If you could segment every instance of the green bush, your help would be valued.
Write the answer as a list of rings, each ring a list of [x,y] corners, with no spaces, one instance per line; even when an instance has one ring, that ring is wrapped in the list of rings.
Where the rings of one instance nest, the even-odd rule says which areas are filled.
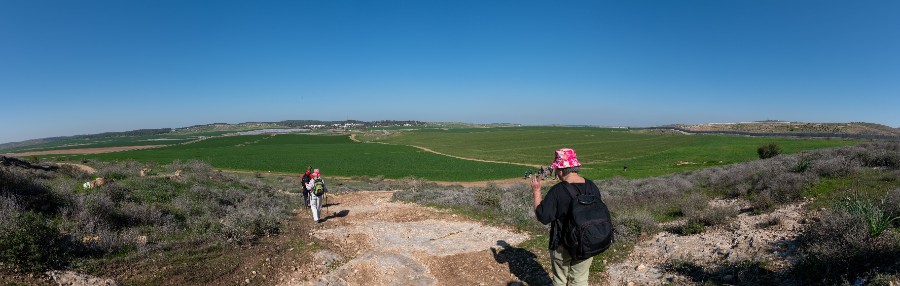
[[[875,237],[879,236],[886,230],[893,227],[895,221],[900,220],[900,216],[894,214],[889,210],[885,210],[892,208],[891,206],[885,207],[885,202],[883,199],[880,203],[876,203],[869,199],[860,198],[859,196],[848,196],[841,201],[838,207],[846,212],[859,218],[864,222],[870,236]]]
[[[690,235],[702,233],[705,229],[705,225],[701,223],[697,222],[688,222],[686,223],[680,227],[679,232],[682,235]]]
[[[0,230],[0,261],[14,266],[20,270],[29,271],[40,271],[68,263],[68,257],[64,243],[60,233],[50,219],[44,215],[30,211],[26,211],[15,217],[11,223],[4,224]]]
[[[782,151],[780,147],[775,143],[769,143],[769,144],[761,146],[757,149],[757,152],[760,159],[766,159],[774,157],[782,153]]]

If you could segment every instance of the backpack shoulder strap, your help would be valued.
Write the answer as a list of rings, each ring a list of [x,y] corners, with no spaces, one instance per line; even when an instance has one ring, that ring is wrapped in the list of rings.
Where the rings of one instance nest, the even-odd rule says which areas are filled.
[[[586,184],[586,192],[592,192],[590,191],[596,192],[594,193],[602,198],[602,195],[600,191],[598,186],[591,180],[587,179],[585,179]]]
[[[569,194],[573,201],[576,200],[579,193],[578,189],[577,191],[575,187],[575,186],[567,182],[563,181],[562,180],[562,184],[567,191],[568,195]]]

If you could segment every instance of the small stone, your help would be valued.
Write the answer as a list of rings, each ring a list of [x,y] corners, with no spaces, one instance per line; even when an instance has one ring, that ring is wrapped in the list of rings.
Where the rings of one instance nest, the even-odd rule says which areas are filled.
[[[729,282],[733,280],[733,275],[725,275],[723,278],[724,281]]]
[[[251,283],[250,282],[250,279],[246,279],[243,281],[247,284]]]
[[[255,271],[251,271],[252,276],[253,275],[256,275],[258,273]]]
[[[629,282],[625,285],[629,286],[633,286],[636,284],[633,282]]]
[[[637,271],[644,271],[647,267],[643,264],[638,265],[635,269]]]

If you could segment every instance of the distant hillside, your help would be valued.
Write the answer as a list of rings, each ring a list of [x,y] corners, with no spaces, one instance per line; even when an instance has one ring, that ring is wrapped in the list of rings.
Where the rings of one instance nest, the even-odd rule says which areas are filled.
[[[0,150],[7,149],[30,146],[35,145],[55,142],[64,140],[83,139],[109,138],[112,137],[139,136],[166,134],[174,131],[170,128],[163,128],[159,129],[143,129],[121,132],[108,132],[95,134],[67,136],[53,137],[15,142],[0,144]]]
[[[900,140],[900,129],[873,123],[856,122],[846,123],[816,123],[773,121],[760,121],[758,122],[721,123],[714,123],[694,125],[680,124],[638,129],[670,129],[682,132],[691,133],[726,134],[752,136],[795,137],[835,138],[862,139]]]
[[[760,122],[722,123],[715,123],[696,125],[674,125],[677,127],[692,131],[732,131],[758,133],[821,133],[844,134],[879,135],[888,136],[900,136],[900,129],[878,124],[861,122],[841,123],[812,123],[796,122],[774,121],[762,121]]]
[[[308,120],[286,120],[277,122],[248,122],[235,124],[223,123],[214,123],[178,128],[143,129],[120,132],[108,132],[95,134],[53,137],[0,144],[0,150],[11,149],[58,142],[69,140],[126,137],[171,134],[174,135],[186,135],[206,133],[236,132],[263,129],[292,128],[327,129],[341,129],[394,126],[414,126],[426,124],[419,121],[407,121],[385,120],[367,122],[356,120],[332,121]]]

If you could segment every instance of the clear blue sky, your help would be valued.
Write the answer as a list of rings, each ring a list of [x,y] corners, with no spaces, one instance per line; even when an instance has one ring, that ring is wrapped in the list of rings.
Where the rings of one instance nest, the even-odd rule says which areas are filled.
[[[289,119],[458,121],[478,123],[569,124],[644,126],[677,123],[728,122],[773,119],[814,122],[866,121],[899,127],[900,115],[900,1],[522,1],[400,1],[82,1],[0,0],[0,143],[45,137],[150,128],[176,127],[217,122],[276,121]]]

